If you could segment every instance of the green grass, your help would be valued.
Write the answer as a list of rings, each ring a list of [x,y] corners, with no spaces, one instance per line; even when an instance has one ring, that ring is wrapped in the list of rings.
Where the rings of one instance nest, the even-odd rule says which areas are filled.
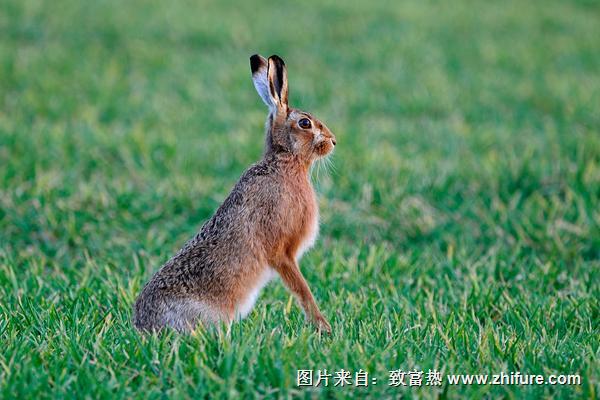
[[[392,396],[597,398],[599,393],[600,277],[600,7],[595,1],[402,2],[310,0],[295,6],[286,2],[253,4],[214,0],[209,2],[4,0],[0,5],[0,398],[77,398],[242,397]],[[249,318],[233,326],[230,336],[200,330],[193,337],[169,333],[143,338],[131,327],[131,306],[142,285],[161,264],[191,237],[222,201],[244,169],[261,156],[266,110],[251,85],[248,57],[255,52],[281,55],[289,66],[291,104],[315,113],[338,137],[333,170],[317,179],[322,219],[320,240],[300,264],[334,332],[330,338],[316,335],[279,280],[266,287]],[[581,374],[580,386],[457,386],[397,388],[387,386],[389,369],[418,369],[457,373]],[[367,370],[379,383],[368,388],[297,388],[296,369]]]

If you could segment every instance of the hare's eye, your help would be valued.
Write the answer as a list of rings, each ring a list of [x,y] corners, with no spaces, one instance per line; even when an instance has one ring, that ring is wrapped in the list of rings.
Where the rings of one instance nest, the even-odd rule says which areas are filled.
[[[306,118],[303,118],[298,121],[298,125],[303,129],[309,129],[311,126],[311,122],[310,120]]]

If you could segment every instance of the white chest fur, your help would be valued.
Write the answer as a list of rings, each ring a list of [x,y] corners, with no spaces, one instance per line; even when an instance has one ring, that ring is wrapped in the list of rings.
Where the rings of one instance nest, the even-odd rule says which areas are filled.
[[[245,318],[249,314],[253,307],[256,301],[261,290],[268,282],[274,278],[276,274],[274,270],[269,266],[267,266],[256,281],[254,287],[250,289],[247,296],[237,305],[236,310],[236,317],[240,319]]]
[[[300,260],[304,252],[311,248],[315,243],[318,236],[319,228],[319,220],[318,209],[314,215],[313,219],[308,227],[308,233],[303,241],[300,245],[296,254],[296,260]]]

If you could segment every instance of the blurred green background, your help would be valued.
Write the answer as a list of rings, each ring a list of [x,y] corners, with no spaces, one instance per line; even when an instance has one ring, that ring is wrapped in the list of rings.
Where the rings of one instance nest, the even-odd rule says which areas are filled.
[[[600,222],[600,6],[596,1],[387,2],[377,1],[234,2],[230,1],[1,1],[0,12],[0,398],[130,397],[353,397],[588,397],[598,397]],[[251,84],[248,56],[278,54],[287,61],[292,104],[320,117],[338,137],[332,167],[313,170],[322,215],[320,240],[300,264],[324,313],[335,329],[331,339],[316,336],[280,281],[267,286],[249,318],[233,326],[230,337],[200,330],[190,337],[169,333],[143,338],[130,325],[131,306],[143,283],[199,228],[225,197],[245,168],[261,157],[266,110]],[[446,373],[498,373],[581,374],[581,386],[456,386],[397,388],[388,386],[388,370],[436,369]],[[368,388],[296,388],[296,369],[367,370],[380,382]]]

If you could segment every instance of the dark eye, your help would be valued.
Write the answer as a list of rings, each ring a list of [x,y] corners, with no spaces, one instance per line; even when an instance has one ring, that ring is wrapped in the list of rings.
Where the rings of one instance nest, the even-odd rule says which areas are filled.
[[[311,122],[310,120],[306,118],[303,118],[298,121],[298,125],[303,129],[307,129],[311,128]]]

